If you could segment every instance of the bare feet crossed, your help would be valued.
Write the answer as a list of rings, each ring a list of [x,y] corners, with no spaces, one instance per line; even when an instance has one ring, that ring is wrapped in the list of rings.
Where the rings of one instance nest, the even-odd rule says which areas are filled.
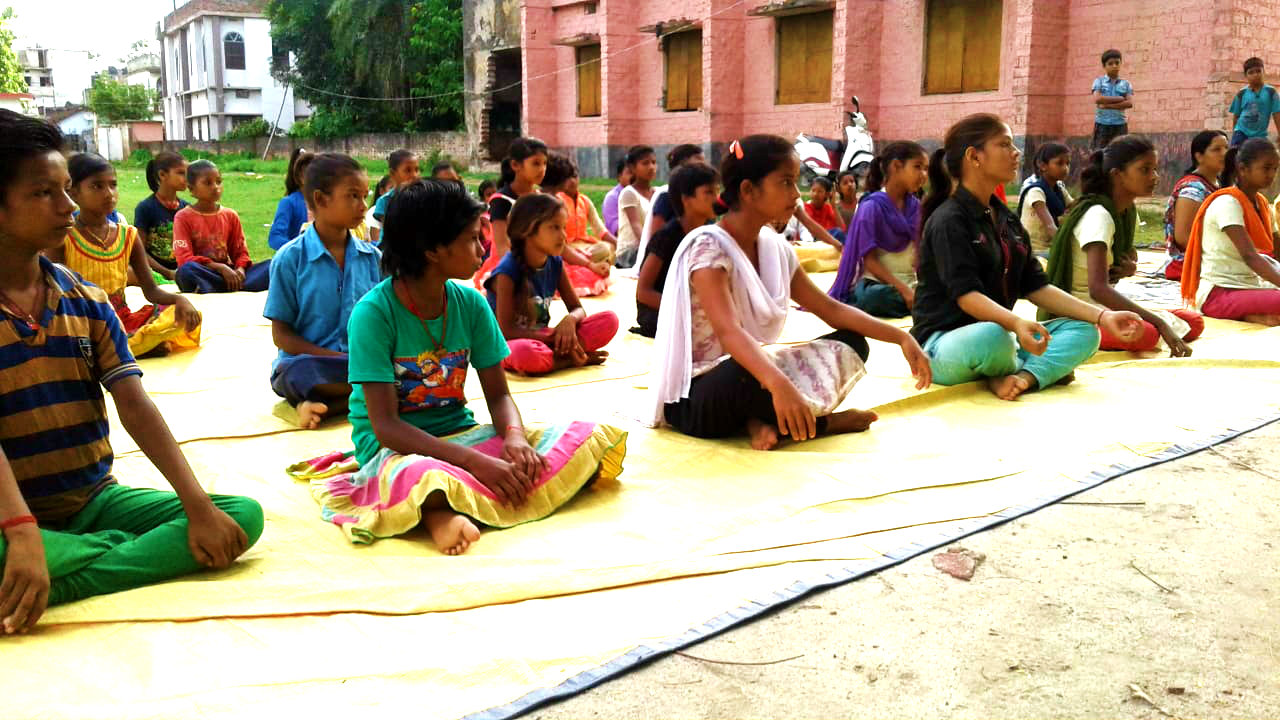
[[[480,539],[480,532],[472,520],[451,510],[426,510],[424,514],[423,521],[438,549],[448,555],[458,555],[466,551],[470,545]]]
[[[775,425],[768,424],[756,419],[750,419],[747,423],[747,427],[753,449],[763,451],[773,450],[779,444],[779,431]]]
[[[1020,371],[1014,374],[1002,377],[990,378],[986,381],[992,393],[1002,400],[1013,401],[1034,387],[1036,378],[1025,371]]]
[[[316,429],[329,412],[329,407],[324,403],[316,401],[303,401],[297,405],[298,421],[299,427],[303,429]]]
[[[872,411],[851,409],[826,416],[826,434],[838,434],[864,432],[878,419],[878,415]]]

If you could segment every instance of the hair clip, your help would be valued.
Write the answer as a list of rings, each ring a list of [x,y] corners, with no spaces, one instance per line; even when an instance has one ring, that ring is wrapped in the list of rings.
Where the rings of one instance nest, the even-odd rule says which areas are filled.
[[[738,140],[734,140],[729,147],[729,152],[733,154],[739,160],[743,159],[744,155],[742,147]]]

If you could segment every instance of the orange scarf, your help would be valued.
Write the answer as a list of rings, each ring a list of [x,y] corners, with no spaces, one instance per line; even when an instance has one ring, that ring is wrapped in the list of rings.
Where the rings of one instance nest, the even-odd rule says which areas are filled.
[[[1200,283],[1204,218],[1211,203],[1220,196],[1229,195],[1239,203],[1243,211],[1246,232],[1257,250],[1268,255],[1274,255],[1274,246],[1271,229],[1272,225],[1269,204],[1261,194],[1257,195],[1257,206],[1240,190],[1234,186],[1221,189],[1209,195],[1201,205],[1193,222],[1185,251],[1181,282],[1181,293],[1184,300],[1191,305],[1195,303]]]

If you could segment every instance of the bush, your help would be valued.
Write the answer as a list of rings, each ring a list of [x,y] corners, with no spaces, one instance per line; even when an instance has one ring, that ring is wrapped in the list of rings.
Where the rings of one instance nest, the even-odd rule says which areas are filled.
[[[263,118],[254,118],[235,127],[223,136],[223,139],[228,140],[266,137],[273,133],[273,125]]]
[[[289,132],[290,136],[296,138],[312,138],[324,140],[347,137],[360,132],[353,112],[347,109],[329,110],[322,108],[317,108],[311,117],[299,123],[295,123]]]
[[[144,148],[137,148],[131,153],[125,164],[131,167],[145,167],[153,158],[153,154],[148,150]]]

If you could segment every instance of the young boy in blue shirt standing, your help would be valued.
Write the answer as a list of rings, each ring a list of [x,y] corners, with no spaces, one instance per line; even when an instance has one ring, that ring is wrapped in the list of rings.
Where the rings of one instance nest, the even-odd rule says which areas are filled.
[[[1229,110],[1233,121],[1233,132],[1229,147],[1237,147],[1250,138],[1267,138],[1267,130],[1269,122],[1274,120],[1278,132],[1280,132],[1280,96],[1274,87],[1265,83],[1263,61],[1257,57],[1251,57],[1244,62],[1243,67],[1248,85],[1240,90],[1233,100]]]
[[[1106,74],[1094,80],[1091,90],[1092,97],[1096,107],[1092,149],[1097,150],[1105,147],[1112,139],[1128,133],[1126,110],[1133,107],[1132,99],[1133,89],[1128,81],[1119,78],[1122,56],[1117,49],[1108,49],[1100,56]]]
[[[263,315],[272,321],[272,338],[280,352],[272,367],[271,388],[298,410],[299,426],[314,430],[326,416],[345,414],[352,389],[348,381],[348,319],[357,301],[382,280],[379,249],[354,237],[351,231],[362,222],[367,208],[368,178],[361,166],[347,155],[323,154],[316,156],[306,171],[302,190],[315,221],[303,234],[283,246],[272,261],[272,279],[277,283],[270,287]]]

